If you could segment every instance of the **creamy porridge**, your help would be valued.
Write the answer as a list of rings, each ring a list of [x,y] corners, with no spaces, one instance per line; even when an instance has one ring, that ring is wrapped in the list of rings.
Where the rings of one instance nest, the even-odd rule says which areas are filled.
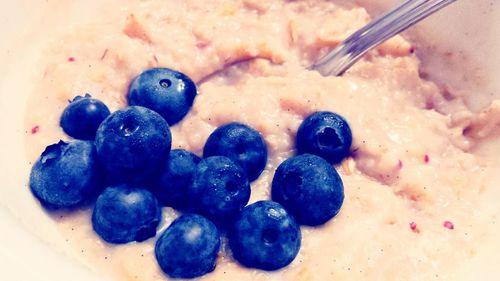
[[[26,118],[28,158],[34,162],[47,145],[66,138],[59,126],[59,117],[73,96],[89,93],[106,103],[112,111],[125,106],[127,88],[131,80],[145,69],[161,66],[181,70],[198,83],[199,93],[190,112],[182,122],[172,127],[173,148],[184,148],[200,155],[208,135],[221,124],[236,121],[248,124],[262,133],[268,146],[269,158],[266,170],[252,185],[251,202],[269,198],[271,182],[275,168],[294,152],[294,137],[300,123],[308,115],[321,109],[336,112],[347,118],[353,133],[352,155],[337,167],[344,182],[346,198],[340,214],[322,227],[302,227],[302,247],[295,261],[285,269],[275,272],[266,272],[243,268],[233,261],[224,245],[215,270],[201,280],[418,280],[453,279],[453,271],[474,255],[479,242],[487,232],[492,218],[482,216],[477,206],[488,173],[487,164],[471,152],[478,141],[498,131],[500,102],[493,103],[489,109],[474,115],[452,94],[421,78],[418,61],[412,45],[401,37],[394,38],[371,52],[342,77],[324,77],[305,68],[352,32],[371,20],[364,8],[318,0],[300,1],[217,0],[206,3],[194,0],[178,1],[131,1],[116,11],[116,20],[107,25],[77,27],[47,49],[44,61],[45,70],[29,103]],[[93,233],[88,209],[69,214],[54,214],[67,240],[85,262],[122,280],[166,280],[154,259],[154,240],[119,246],[108,245]],[[177,214],[170,208],[164,208],[164,216],[160,231],[167,227]]]

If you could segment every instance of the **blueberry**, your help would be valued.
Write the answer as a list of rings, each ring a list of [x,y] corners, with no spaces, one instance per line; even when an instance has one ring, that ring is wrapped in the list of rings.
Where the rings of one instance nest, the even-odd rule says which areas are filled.
[[[100,190],[98,161],[93,142],[80,140],[75,140],[68,143],[61,141],[59,143],[48,146],[37,161],[33,166],[31,171],[29,185],[32,192],[37,199],[41,202],[43,206],[50,209],[71,208],[87,202],[95,198]]]
[[[240,166],[236,164],[228,158],[223,156],[213,156],[204,159],[199,163],[193,177],[193,182],[189,190],[190,202],[196,211],[218,223],[224,224],[228,222],[237,215],[248,202],[250,195],[250,186],[245,173]]]
[[[187,207],[188,195],[188,190],[192,182],[193,175],[196,170],[197,165],[200,161],[200,158],[194,154],[188,151],[180,149],[176,149],[171,151],[168,159],[160,171],[160,174],[153,190],[160,203],[166,206],[170,206],[179,209],[184,209]]]
[[[168,156],[171,146],[171,135],[169,127],[166,121],[157,113],[147,108],[136,106],[132,106],[117,111],[113,113],[105,119],[98,129],[95,142],[99,158],[109,174],[115,180],[110,182],[134,180],[141,179],[154,173],[158,169]]]
[[[295,218],[301,224],[309,225],[313,226],[323,224],[336,215],[339,211],[342,205],[344,197],[343,184],[341,179],[336,170],[325,160],[318,156],[310,154],[303,154],[288,159],[279,165],[275,173],[272,183],[272,198],[283,205]]]
[[[195,278],[213,271],[215,267],[217,255],[220,249],[220,238],[219,233],[215,225],[207,219],[202,216],[194,214],[185,214],[175,220],[161,235],[156,242],[155,251],[156,258],[162,270],[172,278]]]
[[[84,97],[80,96],[75,97],[64,110],[60,120],[60,125],[66,134],[76,139],[93,140],[95,139],[96,130],[101,123],[110,113],[110,111],[104,103],[98,100],[93,98],[87,93]]]
[[[286,266],[292,262],[298,254],[301,243],[301,234],[299,226],[294,219],[279,203],[271,201],[259,201],[244,208],[229,235],[229,244],[235,259],[239,261],[243,266],[267,270],[276,270]]]
[[[156,229],[161,219],[161,209],[156,199],[153,194],[142,187],[135,187],[128,185],[120,185],[106,188],[97,199],[92,216],[92,225],[95,232],[104,240],[110,243],[120,244],[134,241],[141,242],[156,235]]]
[[[266,166],[267,158],[267,147],[260,133],[246,125],[234,122],[222,126],[216,129],[209,137],[204,147],[204,157],[207,157],[217,155],[225,156],[236,162],[238,164],[245,170],[250,181],[257,179]]]
[[[331,112],[316,112],[305,119],[299,127],[296,138],[296,147],[299,154],[308,153],[317,155],[322,157],[332,164],[340,163],[349,153],[352,142],[352,135],[351,130],[347,122],[343,117]]]
[[[149,108],[159,113],[171,125],[178,123],[189,111],[193,103],[197,93],[197,89],[195,83],[189,77],[184,74],[174,70],[166,68],[154,68],[145,71],[135,78],[129,87],[128,98],[129,105],[137,105]]]

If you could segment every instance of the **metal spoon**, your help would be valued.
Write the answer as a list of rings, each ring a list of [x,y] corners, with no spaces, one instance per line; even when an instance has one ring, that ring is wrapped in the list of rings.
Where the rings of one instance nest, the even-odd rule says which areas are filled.
[[[335,48],[315,63],[309,68],[316,70],[325,76],[333,75],[340,76],[347,70],[367,52],[387,40],[403,31],[437,11],[457,0],[406,0],[398,6],[370,23],[353,34],[341,43]]]

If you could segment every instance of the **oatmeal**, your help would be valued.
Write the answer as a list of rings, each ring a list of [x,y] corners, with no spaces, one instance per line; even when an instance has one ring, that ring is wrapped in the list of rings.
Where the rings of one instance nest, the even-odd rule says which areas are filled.
[[[315,111],[333,111],[346,118],[353,132],[352,154],[337,167],[345,186],[345,200],[340,214],[321,227],[302,227],[302,247],[293,264],[279,271],[267,272],[244,268],[236,263],[224,243],[214,271],[199,280],[424,280],[453,278],[453,270],[473,256],[479,242],[486,232],[486,221],[476,207],[478,198],[485,185],[485,165],[470,150],[477,140],[496,130],[500,118],[498,102],[479,115],[471,114],[460,100],[449,100],[435,84],[420,77],[418,60],[410,43],[398,36],[373,50],[342,77],[324,77],[306,67],[371,19],[363,7],[349,7],[322,0],[296,1],[221,0],[206,2],[192,0],[180,1],[129,1],[116,11],[115,19],[107,25],[76,27],[48,49],[44,60],[45,70],[28,105],[26,145],[30,162],[35,160],[47,145],[66,138],[59,126],[59,116],[73,97],[87,93],[103,101],[113,111],[125,106],[128,85],[136,75],[151,67],[168,67],[184,72],[197,82],[199,93],[190,112],[180,123],[172,127],[172,148],[183,148],[200,155],[207,137],[218,126],[235,120],[259,130],[268,146],[269,158],[265,171],[252,183],[250,203],[270,197],[270,184],[276,167],[294,153],[295,134],[302,120]],[[87,263],[122,280],[167,280],[154,259],[154,240],[118,246],[106,244],[92,230],[89,210],[56,216],[58,223],[70,243]],[[178,215],[170,208],[164,208],[160,232]]]

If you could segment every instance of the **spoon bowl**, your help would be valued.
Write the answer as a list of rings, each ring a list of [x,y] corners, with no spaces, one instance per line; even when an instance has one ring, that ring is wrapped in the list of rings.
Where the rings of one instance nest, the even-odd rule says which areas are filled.
[[[325,76],[333,75],[340,76],[346,71],[368,51],[396,35],[436,12],[457,0],[406,0],[398,6],[391,10],[354,33],[335,48],[316,62],[310,68],[316,70]]]

